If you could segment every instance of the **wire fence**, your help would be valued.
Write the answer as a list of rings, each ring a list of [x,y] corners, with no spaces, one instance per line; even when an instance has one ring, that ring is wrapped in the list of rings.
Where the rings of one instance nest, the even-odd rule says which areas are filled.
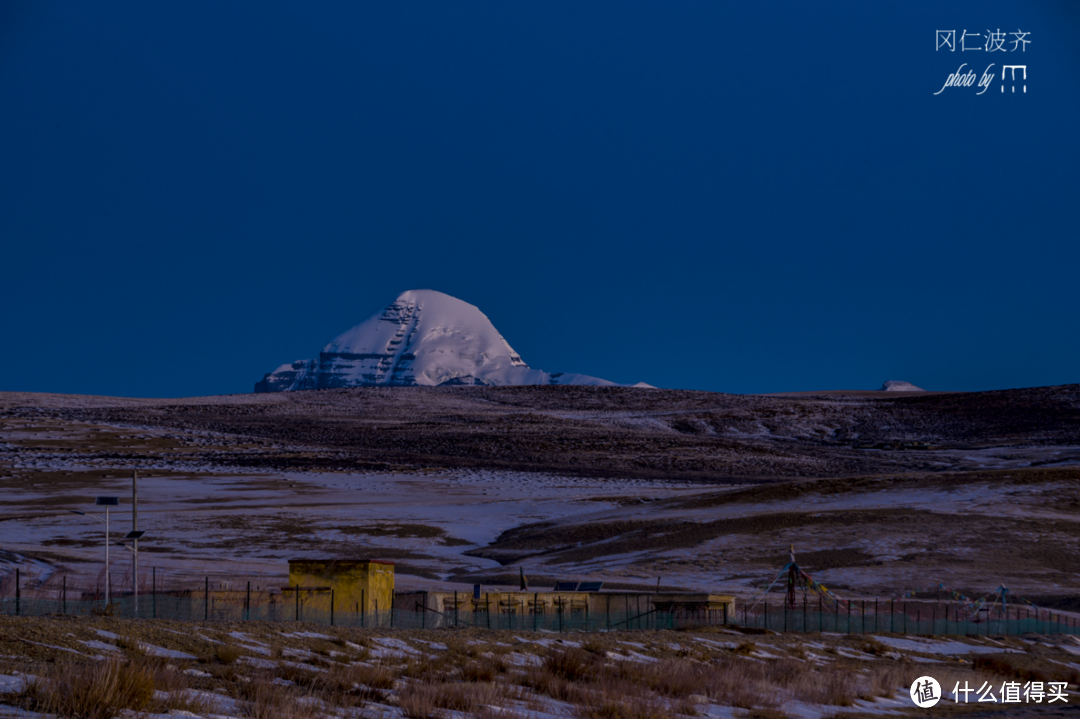
[[[107,576],[89,588],[69,587],[66,575],[36,581],[19,571],[0,577],[0,615],[39,616],[60,615],[205,621],[298,621],[345,627],[404,628],[473,627],[496,629],[552,631],[656,630],[725,625],[776,632],[861,634],[882,633],[945,635],[1080,634],[1076,617],[1031,605],[998,602],[990,607],[948,599],[882,600],[853,600],[829,604],[822,600],[747,604],[738,609],[667,605],[659,608],[644,594],[618,602],[618,594],[608,594],[606,602],[536,602],[460,603],[455,596],[452,607],[440,612],[417,600],[414,593],[399,595],[381,608],[377,601],[342,603],[329,588],[281,587],[285,577],[270,575],[243,577],[228,574],[195,576],[187,572],[170,572],[168,579],[154,567],[141,578],[137,597],[129,575],[118,585],[130,588],[119,593]],[[611,611],[614,597],[624,611]]]
[[[970,606],[952,602],[904,602],[873,600],[849,602],[845,608],[835,604],[831,611],[819,606],[762,603],[754,608],[743,608],[736,619],[741,626],[784,632],[810,633],[827,632],[846,634],[894,633],[921,635],[1010,635],[1031,633],[1042,634],[1080,634],[1076,617],[1041,608],[1022,606],[1002,606],[972,612]]]
[[[183,621],[208,621],[241,622],[247,621],[302,622],[341,627],[410,629],[472,627],[499,630],[570,632],[673,629],[723,623],[724,613],[715,611],[677,612],[655,611],[627,612],[554,611],[546,613],[532,613],[473,611],[440,612],[429,609],[393,609],[378,611],[345,611],[330,608],[324,601],[319,607],[302,600],[278,600],[247,603],[240,597],[222,597],[220,592],[211,591],[200,596],[177,596],[163,593],[140,597],[137,603],[133,596],[125,596],[112,599],[72,600],[41,598],[0,599],[0,614],[23,616],[107,616],[121,618],[164,619]]]
[[[673,629],[725,625],[779,632],[861,634],[883,633],[943,635],[1080,634],[1075,617],[1029,607],[1003,607],[970,615],[961,604],[929,602],[852,602],[844,609],[762,603],[733,612],[713,609],[668,611],[654,608],[617,612],[592,612],[587,610],[532,612],[516,611],[437,611],[419,606],[366,611],[358,604],[353,612],[334,608],[328,599],[299,592],[281,593],[223,590],[204,589],[156,592],[136,598],[130,594],[113,598],[67,599],[67,593],[57,597],[23,596],[0,599],[0,614],[26,616],[71,615],[197,621],[242,621],[303,622],[333,626],[365,628],[428,628],[473,627],[500,630],[576,632]],[[71,594],[85,598],[83,591]]]

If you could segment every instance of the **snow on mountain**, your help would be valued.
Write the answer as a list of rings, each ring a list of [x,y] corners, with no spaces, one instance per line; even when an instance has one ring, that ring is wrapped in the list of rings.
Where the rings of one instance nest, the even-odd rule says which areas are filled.
[[[904,381],[885,381],[879,391],[926,391],[911,383]]]
[[[582,374],[549,373],[529,367],[498,332],[488,318],[475,306],[434,290],[412,290],[403,293],[381,311],[336,337],[324,347],[317,358],[282,365],[255,384],[255,392],[268,392],[363,386],[529,385],[556,384],[619,386],[612,382]]]

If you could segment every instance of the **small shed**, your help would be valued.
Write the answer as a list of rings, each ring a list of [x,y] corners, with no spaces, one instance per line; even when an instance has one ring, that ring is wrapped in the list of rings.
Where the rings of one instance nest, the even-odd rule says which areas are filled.
[[[296,590],[329,590],[333,599],[333,609],[342,612],[385,612],[391,609],[394,592],[394,562],[371,559],[325,559],[321,560],[303,559],[289,560],[289,585]]]

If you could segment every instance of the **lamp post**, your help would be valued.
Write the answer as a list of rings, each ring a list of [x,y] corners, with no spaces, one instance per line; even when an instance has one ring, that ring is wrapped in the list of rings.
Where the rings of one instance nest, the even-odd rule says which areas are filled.
[[[99,521],[103,521],[105,525],[105,580],[106,606],[111,602],[110,581],[109,548],[109,508],[113,506],[119,506],[119,499],[116,497],[110,497],[100,496],[96,497],[95,506],[105,506],[105,519],[76,510],[68,510],[74,513],[83,516],[87,516]]]
[[[132,552],[134,565],[137,570],[138,540],[146,533],[143,531],[135,531],[133,530],[116,544],[125,548]],[[137,583],[135,583],[134,592],[134,612],[137,619],[138,616],[138,594]]]

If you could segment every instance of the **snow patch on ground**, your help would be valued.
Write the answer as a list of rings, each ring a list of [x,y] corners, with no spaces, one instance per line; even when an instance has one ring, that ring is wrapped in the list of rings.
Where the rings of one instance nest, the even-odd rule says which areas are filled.
[[[909,639],[893,637],[874,635],[874,639],[893,648],[911,652],[916,652],[928,654],[940,654],[954,656],[975,653],[1021,653],[1017,650],[1005,648],[970,644],[949,640],[938,640],[913,638]]]

